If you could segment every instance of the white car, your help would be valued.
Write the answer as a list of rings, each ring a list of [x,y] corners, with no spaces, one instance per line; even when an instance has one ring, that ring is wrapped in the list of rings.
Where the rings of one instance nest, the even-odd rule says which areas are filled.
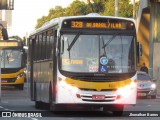
[[[157,90],[155,80],[154,80],[145,72],[138,71],[137,74],[137,84],[138,82],[137,87],[137,96],[140,97],[144,97],[151,96],[152,99],[155,99],[156,98]]]

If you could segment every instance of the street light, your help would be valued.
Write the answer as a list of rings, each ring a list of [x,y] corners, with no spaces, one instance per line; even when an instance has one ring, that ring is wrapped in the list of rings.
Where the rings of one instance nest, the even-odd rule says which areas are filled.
[[[115,16],[118,17],[118,0],[115,0]]]
[[[137,18],[136,17],[136,9],[135,0],[133,0],[133,19]]]

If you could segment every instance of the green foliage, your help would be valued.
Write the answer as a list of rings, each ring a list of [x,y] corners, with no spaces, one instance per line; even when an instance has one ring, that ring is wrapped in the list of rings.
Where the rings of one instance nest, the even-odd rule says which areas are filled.
[[[22,42],[23,39],[17,35],[13,36],[10,36],[9,39],[21,40]]]
[[[37,24],[35,28],[37,29],[38,28],[42,26],[45,22],[49,21],[46,16],[41,16],[43,17],[37,20]]]
[[[49,10],[49,12],[48,16],[43,16],[37,20],[37,24],[35,28],[37,28],[36,29],[40,27],[46,22],[54,18],[66,16],[70,16],[85,15],[89,13],[94,12],[98,13],[102,15],[110,16],[114,16],[115,14],[115,0],[93,0],[94,2],[95,3],[86,4],[82,1],[78,0],[74,0],[68,7],[64,8],[63,8],[60,6],[56,6],[56,7]],[[133,5],[128,3],[131,0],[118,0],[118,13],[119,17],[130,17],[130,19],[133,15]],[[136,9],[138,9],[138,3],[136,6]],[[93,12],[92,10],[93,8]]]
[[[94,12],[98,13],[103,14],[103,13],[105,9],[105,4],[109,1],[107,0],[94,0],[93,7],[94,5]]]
[[[82,15],[85,15],[87,13],[87,9],[89,11],[88,7],[85,3],[78,0],[76,0],[72,2],[68,8],[66,8],[66,12],[65,15],[68,16]]]
[[[50,20],[57,17],[61,17],[65,15],[65,8],[64,10],[61,6],[57,6],[53,9],[51,9],[50,8],[49,13],[47,17],[48,20]]]
[[[129,0],[118,0],[118,15],[121,17],[130,17],[130,19],[133,15],[133,5],[131,4],[129,4]],[[104,15],[113,16],[115,15],[115,1],[113,0],[108,0],[108,2],[106,2],[105,6]]]
[[[104,8],[103,15],[110,16],[114,16],[115,14],[115,5],[114,0],[108,0],[107,3],[106,1],[104,6],[106,6]]]

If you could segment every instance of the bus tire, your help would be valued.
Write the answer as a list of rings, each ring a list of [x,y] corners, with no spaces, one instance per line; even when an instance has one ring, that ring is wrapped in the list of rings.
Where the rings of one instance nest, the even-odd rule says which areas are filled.
[[[116,109],[113,111],[111,112],[113,112],[113,116],[122,116],[123,114],[124,105],[117,105]]]
[[[119,116],[119,117],[123,115],[123,111],[113,111],[113,116]]]
[[[152,95],[151,98],[152,99],[156,99],[156,95]]]
[[[23,90],[24,88],[24,84],[21,84],[14,86],[20,90]]]
[[[43,106],[42,102],[38,101],[35,101],[35,108],[38,109],[42,109],[43,107]]]

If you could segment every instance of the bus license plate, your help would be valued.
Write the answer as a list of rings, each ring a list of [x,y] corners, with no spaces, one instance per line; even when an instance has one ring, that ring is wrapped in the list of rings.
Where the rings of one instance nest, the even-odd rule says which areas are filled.
[[[146,96],[146,93],[138,93],[138,96]]]
[[[105,95],[92,95],[92,100],[104,100],[105,99]]]
[[[7,83],[9,81],[5,80],[1,80],[2,83]]]

